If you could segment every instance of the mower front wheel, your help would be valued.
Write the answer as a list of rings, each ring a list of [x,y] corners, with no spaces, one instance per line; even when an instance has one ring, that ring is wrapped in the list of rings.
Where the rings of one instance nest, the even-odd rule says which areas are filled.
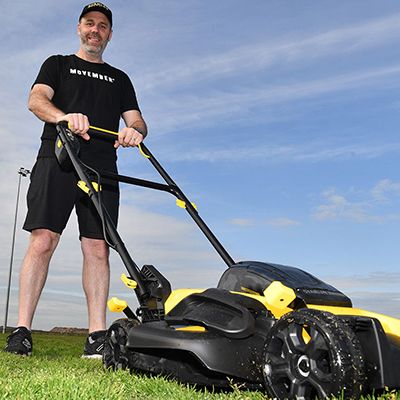
[[[358,398],[362,392],[365,381],[365,362],[361,346],[357,337],[350,327],[345,324],[341,319],[331,313],[310,309],[301,309],[285,315],[272,327],[267,336],[263,356],[263,373],[265,386],[271,397],[281,399],[300,399],[329,398],[342,395],[343,399]]]
[[[128,333],[130,329],[139,324],[138,320],[126,319],[120,319],[115,321],[114,321],[107,331],[103,353],[103,364],[105,368],[114,370],[121,369],[130,369],[132,364],[132,355],[126,348]]]

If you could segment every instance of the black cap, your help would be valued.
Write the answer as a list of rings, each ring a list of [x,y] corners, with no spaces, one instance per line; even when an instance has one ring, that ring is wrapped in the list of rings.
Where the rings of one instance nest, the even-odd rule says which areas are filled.
[[[107,6],[100,2],[94,2],[85,6],[79,18],[79,22],[83,16],[88,13],[93,11],[97,11],[102,13],[107,17],[109,21],[111,26],[112,26],[112,13],[110,9]]]

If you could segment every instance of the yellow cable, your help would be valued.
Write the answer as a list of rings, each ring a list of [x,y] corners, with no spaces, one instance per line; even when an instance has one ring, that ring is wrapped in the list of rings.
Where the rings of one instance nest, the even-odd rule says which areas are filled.
[[[142,148],[141,144],[139,144],[138,147],[141,154],[146,158],[150,159],[151,157],[144,152]]]
[[[89,128],[95,130],[106,133],[112,134],[118,136],[118,132],[108,130],[101,128],[100,128],[93,126],[89,126]]]
[[[93,126],[89,126],[89,129],[106,133],[118,136],[118,132],[113,131],[97,127]],[[140,152],[144,157],[149,159],[151,157],[145,153],[142,148],[140,144],[136,147],[138,147]],[[68,128],[70,128],[70,124],[68,121]]]

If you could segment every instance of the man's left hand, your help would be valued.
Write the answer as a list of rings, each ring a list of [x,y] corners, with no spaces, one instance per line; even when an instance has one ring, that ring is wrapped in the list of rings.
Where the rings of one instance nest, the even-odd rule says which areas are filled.
[[[115,141],[114,147],[117,148],[120,146],[125,147],[134,147],[138,145],[142,142],[144,138],[142,134],[135,129],[133,128],[124,127],[119,133],[118,136],[118,140]]]

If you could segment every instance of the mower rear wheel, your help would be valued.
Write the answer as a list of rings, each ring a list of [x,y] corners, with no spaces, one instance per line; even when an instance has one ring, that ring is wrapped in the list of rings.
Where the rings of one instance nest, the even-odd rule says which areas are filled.
[[[343,398],[356,398],[360,396],[365,379],[365,363],[361,346],[354,332],[341,320],[336,316],[330,313],[311,309],[301,309],[285,315],[272,327],[266,338],[263,359],[263,375],[266,388],[271,397],[281,399],[303,399],[326,398],[343,394]]]
[[[127,351],[126,346],[129,330],[140,323],[136,320],[128,319],[120,319],[115,321],[114,321],[107,331],[105,339],[105,343],[103,353],[103,364],[106,369],[111,369],[115,370],[120,369],[130,369],[132,365],[132,356],[131,352]]]

